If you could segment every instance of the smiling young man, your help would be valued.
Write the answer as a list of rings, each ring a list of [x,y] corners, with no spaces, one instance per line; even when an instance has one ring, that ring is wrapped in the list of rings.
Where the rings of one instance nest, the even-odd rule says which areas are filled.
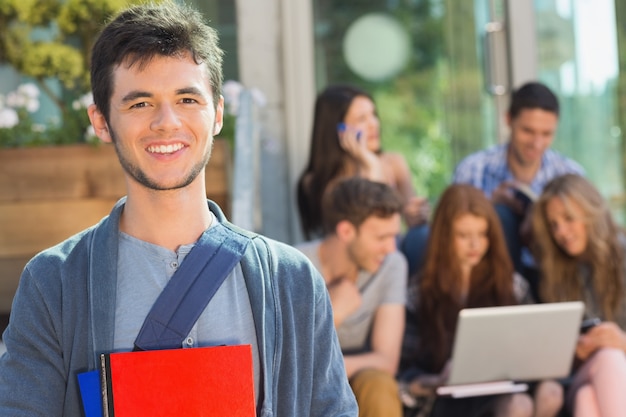
[[[538,82],[528,82],[512,93],[510,105],[507,114],[507,120],[510,130],[510,138],[508,142],[472,154],[464,158],[457,166],[454,173],[453,182],[470,184],[480,189],[492,200],[500,217],[507,241],[508,248],[517,271],[529,279],[534,295],[537,296],[537,284],[534,277],[535,269],[527,248],[530,237],[528,237],[530,205],[522,203],[516,195],[515,190],[520,187],[529,189],[538,196],[547,182],[560,175],[571,173],[583,175],[585,171],[579,164],[551,149],[559,119],[559,100],[548,87]]]
[[[536,195],[540,194],[545,184],[554,177],[568,173],[580,173],[584,170],[580,165],[555,151],[551,147],[557,129],[559,117],[559,103],[557,98],[547,86],[537,82],[529,82],[512,93],[510,105],[507,114],[507,120],[510,130],[510,138],[508,142],[472,154],[463,159],[456,167],[453,183],[468,183],[482,190],[495,202],[516,206],[510,183],[519,182],[528,185]]]
[[[359,404],[359,416],[378,416],[393,417],[402,415],[402,408],[398,394],[398,388],[394,378],[397,371],[404,329],[404,312],[406,295],[407,267],[406,260],[396,249],[396,238],[400,231],[402,203],[402,197],[387,185],[356,176],[336,182],[324,196],[322,204],[322,217],[325,234],[323,239],[304,243],[298,247],[322,273],[330,295],[335,323],[344,359],[347,374]]]
[[[257,416],[356,416],[357,406],[346,377],[340,349],[332,320],[331,305],[322,277],[301,253],[290,247],[236,228],[226,220],[219,207],[206,199],[205,167],[210,158],[213,136],[221,130],[224,101],[220,94],[222,53],[217,44],[217,33],[205,24],[201,15],[191,8],[168,2],[158,5],[142,5],[125,10],[106,26],[93,48],[91,74],[94,103],[88,111],[97,136],[114,145],[125,174],[127,194],[99,224],[36,256],[25,267],[12,309],[10,323],[4,335],[7,352],[0,358],[0,416],[83,416],[76,375],[97,368],[100,353],[131,350],[147,346],[141,337],[148,312],[171,282],[185,281],[195,267],[195,282],[209,283],[223,273],[223,281],[207,299],[176,348],[239,344],[251,345],[256,412]],[[216,267],[205,254],[221,253],[222,248],[239,253],[231,268]],[[176,311],[187,308],[183,302]]]

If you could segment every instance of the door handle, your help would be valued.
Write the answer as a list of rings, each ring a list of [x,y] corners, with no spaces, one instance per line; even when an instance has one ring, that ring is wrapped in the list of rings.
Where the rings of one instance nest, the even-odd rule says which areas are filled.
[[[495,96],[505,96],[508,92],[508,78],[506,61],[506,52],[505,25],[501,22],[493,21],[485,24],[485,32],[483,38],[484,64],[485,85],[488,93]]]

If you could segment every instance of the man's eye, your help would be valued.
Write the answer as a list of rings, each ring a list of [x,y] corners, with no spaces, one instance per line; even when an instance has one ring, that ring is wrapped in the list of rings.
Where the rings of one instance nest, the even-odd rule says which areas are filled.
[[[183,97],[182,102],[188,104],[196,103],[198,101],[192,98],[184,98]]]
[[[136,103],[131,106],[131,108],[140,108],[148,106],[146,102],[139,102],[141,103]]]

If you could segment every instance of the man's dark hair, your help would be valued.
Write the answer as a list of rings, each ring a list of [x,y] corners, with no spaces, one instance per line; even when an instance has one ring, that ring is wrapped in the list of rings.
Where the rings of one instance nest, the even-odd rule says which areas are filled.
[[[106,25],[93,46],[91,58],[91,80],[94,102],[107,121],[109,121],[110,101],[113,90],[113,71],[116,66],[123,64],[129,67],[137,64],[141,68],[149,63],[155,56],[180,57],[190,53],[195,62],[206,66],[213,95],[214,106],[218,105],[223,80],[222,65],[223,51],[219,48],[217,32],[206,24],[202,15],[190,6],[176,4],[172,0],[159,4],[145,4],[133,6],[124,10]]]
[[[357,228],[368,218],[372,216],[383,218],[388,218],[397,213],[401,212],[404,203],[398,192],[386,184],[372,181],[356,176],[344,179],[332,184],[324,196],[322,203],[322,217],[325,234],[333,234],[338,223],[347,220]]]
[[[523,85],[512,93],[508,114],[511,119],[515,119],[523,109],[539,109],[554,113],[558,118],[559,114],[559,104],[558,99],[554,93],[544,84],[537,82],[530,82]]]

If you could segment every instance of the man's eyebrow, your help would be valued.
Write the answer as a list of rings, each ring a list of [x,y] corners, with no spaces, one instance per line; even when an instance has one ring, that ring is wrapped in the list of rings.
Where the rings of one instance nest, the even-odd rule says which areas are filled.
[[[122,98],[122,103],[130,102],[140,98],[149,98],[153,97],[153,94],[148,92],[142,91],[131,91],[123,97]]]
[[[204,96],[204,95],[201,90],[195,87],[187,87],[176,90],[176,94],[179,95],[192,94],[190,95]]]
[[[131,102],[141,98],[150,98],[155,97],[151,92],[135,90],[130,92],[123,97],[121,101],[124,103]],[[176,95],[193,95],[205,97],[204,96],[203,92],[199,89],[195,87],[187,87],[176,90]]]

